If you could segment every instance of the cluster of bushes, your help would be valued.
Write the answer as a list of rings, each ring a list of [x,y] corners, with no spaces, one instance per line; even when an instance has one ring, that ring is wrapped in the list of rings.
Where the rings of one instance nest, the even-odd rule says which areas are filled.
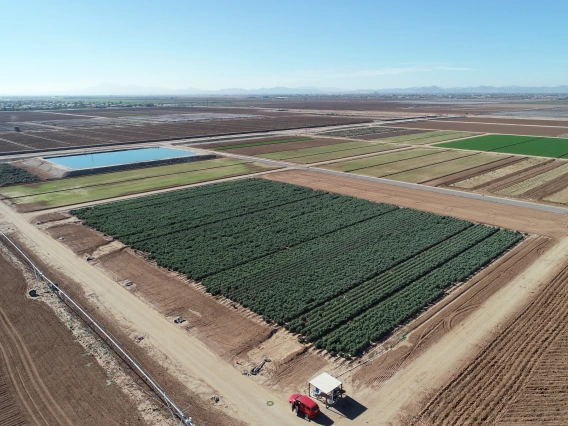
[[[27,183],[39,181],[40,179],[36,176],[23,169],[19,168],[7,163],[0,163],[0,187],[24,183]]]

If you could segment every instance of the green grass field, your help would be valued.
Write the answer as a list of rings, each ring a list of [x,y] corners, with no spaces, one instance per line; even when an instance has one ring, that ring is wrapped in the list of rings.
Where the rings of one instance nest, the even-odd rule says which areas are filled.
[[[20,185],[2,190],[1,194],[15,203],[20,211],[31,211],[83,203],[150,191],[191,184],[268,170],[277,168],[260,163],[252,163],[229,159],[216,159],[193,163],[185,163],[186,169],[182,171],[167,173],[167,168],[174,168],[178,169],[181,164],[172,166],[163,166],[152,168],[65,179],[39,184]],[[139,177],[141,172],[145,172],[145,177]],[[160,169],[158,174],[155,169]]]
[[[311,155],[287,160],[288,161],[300,164],[308,164],[339,159],[360,155],[369,154],[400,148],[393,144],[372,144],[365,147],[350,149],[349,150],[335,151],[324,153]]]
[[[556,158],[568,156],[568,139],[554,138],[546,138],[530,136],[498,135],[487,135],[465,140],[443,143],[436,145],[441,147],[462,149],[484,151],[489,151],[525,155],[539,156]]]
[[[386,153],[360,159],[350,160],[329,164],[322,167],[324,168],[338,171],[349,172],[361,169],[405,160],[435,154],[440,152],[440,150],[424,148],[419,148],[389,153]]]
[[[414,183],[420,183],[435,179],[465,170],[503,159],[503,156],[483,153],[478,154],[446,162],[412,170],[388,176],[389,179]]]
[[[439,153],[390,163],[366,168],[355,171],[358,174],[376,177],[382,177],[414,169],[420,167],[424,167],[444,161],[448,161],[467,156],[472,154],[465,153],[460,151],[444,151]]]

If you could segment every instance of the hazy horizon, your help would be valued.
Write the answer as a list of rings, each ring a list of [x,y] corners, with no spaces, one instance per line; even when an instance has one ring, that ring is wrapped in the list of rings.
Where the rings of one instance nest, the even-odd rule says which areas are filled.
[[[209,91],[231,88],[250,89],[281,87],[334,89],[348,91],[438,86],[446,88],[488,86],[550,87],[568,85],[568,34],[564,20],[568,13],[568,3],[559,1],[530,2],[518,1],[493,2],[482,0],[472,6],[446,1],[392,3],[387,1],[355,1],[347,3],[289,1],[275,4],[258,1],[169,1],[159,2],[125,0],[117,3],[106,0],[91,3],[56,0],[48,3],[35,0],[27,3],[25,12],[14,3],[3,4],[5,34],[9,34],[9,41],[3,45],[3,58],[11,60],[1,69],[0,94],[4,96],[71,94],[102,85],[168,89],[171,93],[192,88]]]

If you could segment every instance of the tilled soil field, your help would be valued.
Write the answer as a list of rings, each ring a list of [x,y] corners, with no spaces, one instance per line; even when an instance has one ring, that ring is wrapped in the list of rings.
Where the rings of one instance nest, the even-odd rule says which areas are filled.
[[[85,356],[85,349],[74,341],[73,336],[51,309],[40,301],[27,298],[27,284],[21,272],[0,253],[0,262],[2,293],[0,306],[0,425],[36,424],[41,425],[57,425],[145,424],[128,398],[115,384],[108,385],[106,372],[89,356]]]
[[[404,128],[411,128],[435,130],[447,130],[505,134],[542,136],[555,137],[568,133],[568,126],[564,127],[545,127],[521,125],[493,124],[472,122],[470,123],[455,122],[443,120],[434,120],[432,121],[424,121],[408,123],[404,123]]]
[[[568,393],[566,389],[566,360],[568,356],[568,348],[566,337],[568,333],[568,323],[564,320],[568,314],[568,306],[565,301],[568,296],[568,267],[565,267],[552,281],[548,282],[530,304],[501,331],[495,339],[482,349],[478,357],[458,374],[453,381],[435,396],[420,416],[418,424],[431,425],[467,425],[490,424],[505,425],[527,423],[542,425],[568,425]]]
[[[10,153],[57,149],[68,147],[83,147],[122,143],[149,142],[161,140],[170,140],[187,138],[279,130],[361,123],[367,122],[370,120],[350,117],[327,116],[289,115],[281,116],[246,119],[236,119],[201,121],[185,123],[150,124],[116,128],[112,127],[105,127],[94,129],[77,129],[62,131],[55,130],[47,131],[11,132],[0,132],[0,141],[9,143],[0,146],[0,153]]]

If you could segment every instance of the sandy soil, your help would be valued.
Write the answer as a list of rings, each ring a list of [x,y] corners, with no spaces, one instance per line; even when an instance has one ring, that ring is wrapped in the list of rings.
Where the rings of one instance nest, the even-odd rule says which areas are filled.
[[[568,351],[566,340],[568,324],[565,320],[568,308],[565,301],[568,296],[568,267],[565,266],[553,279],[546,281],[536,296],[520,314],[510,321],[505,322],[494,338],[482,348],[478,357],[457,374],[450,384],[435,396],[422,413],[419,424],[438,425],[516,424],[563,425],[568,424],[568,394],[566,390],[566,358]]]
[[[109,375],[74,338],[65,325],[48,306],[41,301],[46,296],[43,289],[39,291],[40,297],[35,300],[27,296],[28,285],[21,271],[12,265],[5,252],[0,252],[0,262],[2,293],[0,300],[0,387],[0,425],[34,424],[52,425],[146,424],[132,403],[116,384],[108,384]]]
[[[516,125],[477,123],[470,123],[452,122],[443,120],[435,120],[433,121],[424,121],[412,123],[404,123],[404,128],[411,128],[435,130],[443,130],[466,131],[472,132],[495,133],[519,135],[530,135],[548,137],[556,137],[568,132],[568,127],[545,127]]]
[[[349,176],[336,176],[307,171],[291,170],[264,175],[263,178],[296,184],[337,193],[345,194],[380,202],[392,203],[400,206],[414,208],[441,214],[445,214],[464,219],[531,233],[553,237],[566,234],[568,229],[568,219],[565,215],[490,202],[422,191],[413,189],[360,180]]]

